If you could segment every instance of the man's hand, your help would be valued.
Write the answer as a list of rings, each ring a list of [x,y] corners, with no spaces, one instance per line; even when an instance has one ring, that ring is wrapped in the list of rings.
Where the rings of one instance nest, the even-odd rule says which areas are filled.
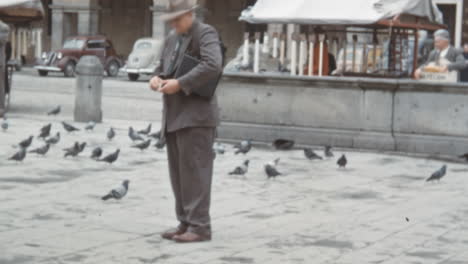
[[[174,79],[169,79],[171,80],[163,80],[162,82],[162,86],[159,90],[159,92],[170,95],[174,94],[180,91],[181,89],[180,85],[178,80]]]
[[[162,84],[163,80],[157,76],[153,77],[150,81],[150,88],[154,91],[159,91],[159,89]]]

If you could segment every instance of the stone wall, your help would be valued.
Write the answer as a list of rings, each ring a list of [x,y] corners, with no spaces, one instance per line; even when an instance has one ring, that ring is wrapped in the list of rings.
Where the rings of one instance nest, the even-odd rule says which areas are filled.
[[[234,140],[249,138],[263,142],[270,142],[278,138],[288,138],[305,145],[323,145],[328,144],[339,147],[419,153],[453,155],[468,152],[468,86],[457,84],[441,84],[425,83],[407,80],[343,78],[328,77],[318,78],[298,78],[271,76],[261,76],[250,74],[226,74],[221,82],[218,93],[220,103],[222,123],[219,131],[221,138]]]

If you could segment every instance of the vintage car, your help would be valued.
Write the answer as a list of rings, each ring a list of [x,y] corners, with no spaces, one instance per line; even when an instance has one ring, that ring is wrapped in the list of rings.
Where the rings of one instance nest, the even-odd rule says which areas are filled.
[[[73,77],[75,73],[75,68],[80,58],[86,55],[96,55],[101,61],[108,76],[114,77],[118,75],[120,67],[124,64],[117,54],[110,40],[103,36],[74,36],[66,39],[61,49],[54,52],[44,53],[39,63],[35,68],[38,72],[40,76],[47,76],[49,72],[63,72],[66,77]]]
[[[125,66],[120,70],[128,75],[129,80],[134,81],[138,80],[140,75],[151,75],[159,63],[162,49],[163,41],[149,38],[143,38],[136,41],[132,51]]]

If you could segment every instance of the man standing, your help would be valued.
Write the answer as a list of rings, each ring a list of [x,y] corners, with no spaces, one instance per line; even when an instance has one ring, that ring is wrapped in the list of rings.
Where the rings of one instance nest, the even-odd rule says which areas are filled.
[[[420,79],[423,71],[426,67],[437,68],[439,72],[462,71],[466,66],[465,60],[464,58],[460,51],[459,51],[450,45],[450,35],[448,31],[444,29],[439,29],[434,34],[434,45],[435,49],[430,53],[427,60],[420,68],[416,70],[415,75],[415,79]]]
[[[164,232],[161,237],[179,242],[195,242],[211,240],[210,206],[212,175],[214,155],[212,149],[218,123],[218,109],[216,96],[204,97],[197,95],[197,91],[204,88],[215,79],[219,77],[222,71],[222,55],[220,42],[218,34],[214,28],[195,19],[196,0],[171,0],[169,13],[161,18],[169,22],[173,30],[166,39],[160,65],[156,70],[149,84],[152,90],[163,93],[164,108],[161,134],[167,142],[167,149],[171,182],[175,199],[176,214],[179,224],[177,228]],[[201,62],[186,74],[177,78],[175,74],[180,66],[185,54],[197,59]]]

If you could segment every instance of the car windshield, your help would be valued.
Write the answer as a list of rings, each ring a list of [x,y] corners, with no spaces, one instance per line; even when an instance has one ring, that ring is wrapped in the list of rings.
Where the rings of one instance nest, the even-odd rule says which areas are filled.
[[[153,45],[149,42],[140,42],[136,44],[136,49],[150,49],[152,46]]]
[[[66,40],[63,46],[64,49],[79,49],[83,48],[85,41],[86,40],[76,39],[69,39],[67,40]]]

